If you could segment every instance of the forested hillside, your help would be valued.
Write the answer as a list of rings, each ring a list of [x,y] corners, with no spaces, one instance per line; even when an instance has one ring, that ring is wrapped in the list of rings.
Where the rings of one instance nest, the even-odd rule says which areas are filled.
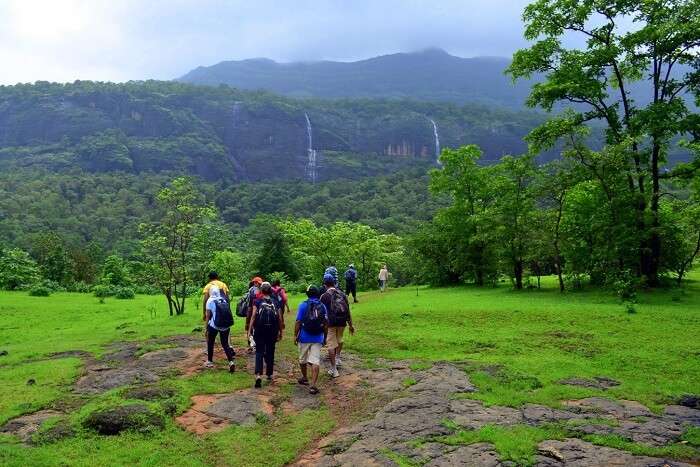
[[[213,180],[310,179],[310,154],[314,154],[316,179],[353,178],[393,173],[400,168],[435,161],[439,147],[479,144],[485,151],[487,160],[495,160],[507,153],[521,153],[527,149],[522,137],[543,119],[538,114],[501,110],[473,104],[462,106],[411,101],[365,100],[324,101],[320,100],[295,100],[264,93],[244,92],[226,87],[207,87],[168,82],[149,81],[118,84],[79,82],[64,85],[45,83],[0,87],[0,171],[30,166],[56,172],[67,172],[77,167],[92,173],[123,171],[129,173],[173,171]]]

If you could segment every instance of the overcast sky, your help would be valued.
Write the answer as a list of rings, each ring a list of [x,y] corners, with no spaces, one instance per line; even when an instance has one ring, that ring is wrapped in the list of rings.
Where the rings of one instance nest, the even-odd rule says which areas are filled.
[[[135,79],[173,79],[200,65],[209,65],[225,60],[266,57],[281,61],[316,60],[323,59],[349,61],[390,53],[440,47],[455,55],[466,57],[483,55],[508,56],[524,44],[520,17],[527,0],[239,0],[0,0],[0,84],[45,80],[66,82],[81,79],[120,81]]]

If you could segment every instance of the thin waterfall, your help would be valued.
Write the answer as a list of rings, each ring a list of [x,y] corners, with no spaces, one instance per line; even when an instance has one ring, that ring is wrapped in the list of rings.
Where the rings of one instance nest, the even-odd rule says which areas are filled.
[[[440,164],[439,159],[441,151],[440,147],[440,143],[438,130],[436,122],[432,119],[429,120],[432,124],[434,133],[435,155],[437,163]]]
[[[305,177],[314,184],[317,179],[317,154],[315,149],[313,149],[312,126],[309,118],[307,113],[305,113],[306,126],[308,143],[307,151],[308,153],[308,158],[305,169]]]

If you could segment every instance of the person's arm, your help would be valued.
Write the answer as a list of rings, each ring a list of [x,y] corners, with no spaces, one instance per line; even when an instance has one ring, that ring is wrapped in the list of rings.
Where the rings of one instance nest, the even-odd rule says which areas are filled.
[[[278,330],[279,328],[278,335],[278,341],[281,341],[283,336],[284,322],[282,317],[282,313],[279,309],[277,312],[278,324]]]
[[[323,325],[323,332],[324,336],[322,346],[324,346],[325,347],[327,342],[328,328],[329,324],[327,314],[325,314],[325,317]]]
[[[300,321],[296,321],[295,324],[295,334],[294,343],[297,344],[299,343],[299,337],[301,329],[301,323]]]
[[[352,319],[350,306],[348,301],[347,296],[345,298],[346,304],[348,311],[348,322],[349,330],[351,334],[354,334],[355,330],[353,324]]]
[[[208,289],[204,292],[203,297],[202,305],[203,315],[203,320],[208,322],[206,305],[209,295]]]

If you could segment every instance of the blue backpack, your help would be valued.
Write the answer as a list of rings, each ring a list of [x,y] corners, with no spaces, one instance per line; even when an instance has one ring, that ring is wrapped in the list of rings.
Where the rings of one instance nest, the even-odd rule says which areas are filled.
[[[348,269],[345,273],[345,277],[346,281],[348,281],[352,282],[356,281],[357,274],[355,269]]]

